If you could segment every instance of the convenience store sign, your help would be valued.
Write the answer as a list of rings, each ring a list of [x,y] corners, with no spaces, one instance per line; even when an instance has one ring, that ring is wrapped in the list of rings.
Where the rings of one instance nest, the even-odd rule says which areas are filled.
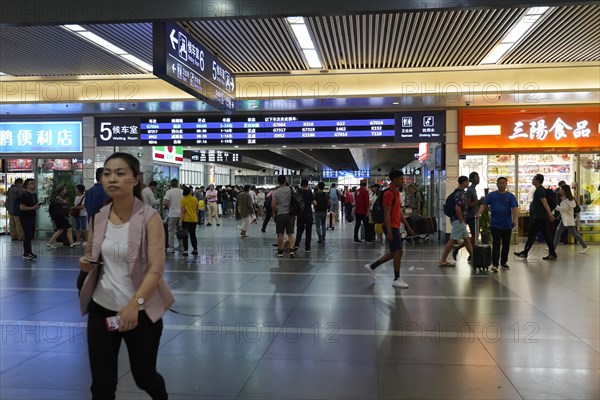
[[[581,107],[573,110],[549,109],[534,109],[530,111],[512,110],[459,110],[459,152],[463,154],[480,154],[491,153],[495,154],[501,152],[505,154],[515,153],[594,152],[600,151],[600,113],[596,107]]]

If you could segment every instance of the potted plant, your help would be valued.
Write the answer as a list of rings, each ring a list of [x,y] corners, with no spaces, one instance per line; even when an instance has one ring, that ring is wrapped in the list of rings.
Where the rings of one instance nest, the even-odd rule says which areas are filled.
[[[489,244],[491,236],[491,216],[488,208],[480,217],[479,220],[479,227],[481,236],[481,240],[482,244]]]

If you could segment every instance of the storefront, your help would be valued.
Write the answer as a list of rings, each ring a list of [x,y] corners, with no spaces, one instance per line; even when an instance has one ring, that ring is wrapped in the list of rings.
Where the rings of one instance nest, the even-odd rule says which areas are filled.
[[[47,200],[59,184],[67,184],[69,198],[74,198],[74,185],[81,183],[83,179],[82,134],[82,121],[5,121],[0,123],[0,151],[4,158],[2,162],[3,167],[0,173],[0,230],[3,234],[8,233],[8,211],[5,206],[6,192],[17,178],[27,179],[31,178],[36,179],[38,199],[46,204],[37,215],[36,233],[37,237],[45,237],[53,232],[52,223],[47,212]]]
[[[559,181],[564,181],[571,186],[582,209],[579,220],[580,230],[585,240],[591,242],[600,242],[600,117],[597,107],[566,107],[561,108],[505,109],[476,109],[459,111],[459,174],[467,176],[474,171],[479,173],[481,182],[477,189],[480,196],[496,189],[496,179],[501,176],[508,178],[508,190],[516,194],[520,209],[519,235],[524,236],[528,225],[528,207],[531,200],[533,186],[531,182],[534,175],[540,173],[545,177],[543,186],[557,189]]]

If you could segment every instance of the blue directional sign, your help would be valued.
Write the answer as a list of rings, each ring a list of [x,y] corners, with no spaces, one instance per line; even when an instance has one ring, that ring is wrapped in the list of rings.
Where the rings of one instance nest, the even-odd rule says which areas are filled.
[[[181,27],[175,23],[154,22],[153,27],[153,73],[157,76],[215,107],[221,110],[233,110],[235,101],[235,78],[232,72],[220,61]]]
[[[82,121],[28,121],[26,122],[0,122],[0,153],[77,153],[82,152]]]

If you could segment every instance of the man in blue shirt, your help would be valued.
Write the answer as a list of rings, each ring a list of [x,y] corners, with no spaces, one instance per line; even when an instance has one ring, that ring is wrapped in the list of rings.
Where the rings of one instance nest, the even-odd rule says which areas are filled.
[[[515,196],[506,190],[507,186],[507,179],[504,177],[498,177],[497,182],[498,190],[487,195],[475,218],[479,218],[490,206],[491,210],[492,259],[492,271],[497,273],[499,264],[505,269],[511,268],[507,263],[509,252],[511,234],[518,221],[518,203]]]
[[[104,168],[98,168],[96,171],[96,182],[93,187],[89,189],[86,193],[84,203],[85,208],[87,212],[88,217],[88,221],[92,221],[94,216],[102,207],[105,203],[108,198],[108,196],[105,191],[101,182]]]

